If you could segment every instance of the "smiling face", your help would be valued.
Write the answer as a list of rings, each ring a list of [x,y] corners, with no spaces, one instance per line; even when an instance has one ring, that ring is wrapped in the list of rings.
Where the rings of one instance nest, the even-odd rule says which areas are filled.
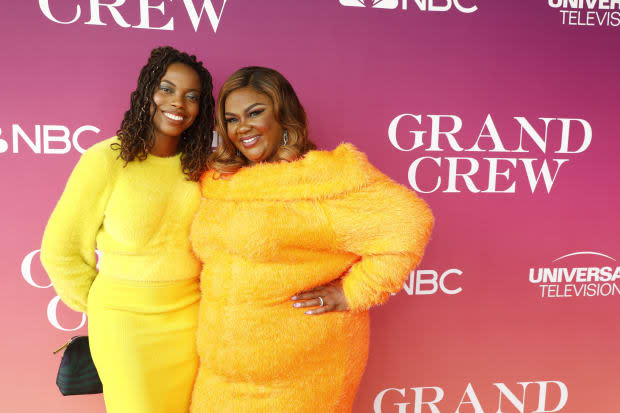
[[[198,114],[201,88],[199,76],[191,67],[181,63],[174,63],[169,65],[154,93],[153,100],[156,106],[152,121],[155,140],[168,139],[179,139],[182,133],[192,125]]]
[[[283,129],[275,117],[275,110],[272,100],[266,95],[258,92],[250,87],[244,87],[231,92],[226,99],[224,106],[227,135],[238,150],[252,163],[267,161],[272,161],[282,141]]]

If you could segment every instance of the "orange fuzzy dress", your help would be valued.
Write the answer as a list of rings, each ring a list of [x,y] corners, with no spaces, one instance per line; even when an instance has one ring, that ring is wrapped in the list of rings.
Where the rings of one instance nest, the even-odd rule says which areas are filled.
[[[343,413],[351,411],[355,395],[366,365],[369,339],[369,308],[386,301],[391,292],[398,291],[421,258],[433,224],[433,217],[426,203],[409,190],[391,180],[371,165],[363,154],[349,144],[342,144],[333,151],[312,151],[295,162],[263,163],[241,169],[231,177],[216,179],[215,172],[206,172],[201,183],[203,199],[193,222],[190,237],[194,250],[204,264],[201,276],[201,297],[197,341],[200,364],[192,398],[191,413],[273,413],[284,412],[307,413]],[[351,311],[310,316],[292,306],[291,296],[341,277]]]

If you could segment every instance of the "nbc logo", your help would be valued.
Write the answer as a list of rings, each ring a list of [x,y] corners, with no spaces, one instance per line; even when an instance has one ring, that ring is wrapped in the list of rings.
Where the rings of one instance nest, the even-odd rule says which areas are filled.
[[[433,11],[444,12],[450,10],[453,6],[459,11],[463,13],[473,13],[479,9],[475,4],[470,7],[465,7],[460,3],[465,2],[470,4],[475,2],[477,0],[413,0],[413,2],[418,9],[422,11]],[[359,7],[367,7],[383,9],[397,9],[401,0],[338,0],[342,6]],[[402,0],[402,10],[408,10],[408,0]],[[442,4],[435,4],[438,2]]]
[[[83,125],[72,131],[67,126],[59,125],[34,125],[34,128],[30,127],[23,127],[18,124],[12,124],[10,133],[4,130],[0,128],[0,155],[9,151],[15,154],[28,152],[28,147],[34,154],[66,154],[73,148],[82,154],[87,148],[100,139],[96,136],[101,132],[98,127],[90,125]],[[81,135],[86,133],[86,139]],[[89,145],[84,145],[86,141]]]
[[[339,0],[341,5],[345,6],[362,7],[366,7],[365,3],[369,3],[373,8],[394,9],[398,7],[399,0],[372,0],[368,1],[360,0]]]

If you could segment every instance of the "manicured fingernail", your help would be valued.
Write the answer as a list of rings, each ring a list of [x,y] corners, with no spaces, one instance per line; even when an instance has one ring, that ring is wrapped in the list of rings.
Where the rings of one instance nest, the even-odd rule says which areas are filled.
[[[312,310],[309,310],[305,312],[305,314],[310,315],[312,314]]]
[[[293,306],[296,307],[300,307],[301,305],[301,303],[294,303]]]
[[[293,296],[292,295],[291,300],[296,300],[298,298],[295,294],[295,296]]]

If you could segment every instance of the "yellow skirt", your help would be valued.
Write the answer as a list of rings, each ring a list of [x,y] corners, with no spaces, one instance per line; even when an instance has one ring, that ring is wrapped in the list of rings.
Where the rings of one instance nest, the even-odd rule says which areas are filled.
[[[198,279],[161,283],[152,283],[125,281],[99,273],[90,289],[88,301],[88,327],[91,352],[103,385],[107,413],[188,413],[193,385],[199,360],[196,351],[196,335],[198,307],[200,296]]]

